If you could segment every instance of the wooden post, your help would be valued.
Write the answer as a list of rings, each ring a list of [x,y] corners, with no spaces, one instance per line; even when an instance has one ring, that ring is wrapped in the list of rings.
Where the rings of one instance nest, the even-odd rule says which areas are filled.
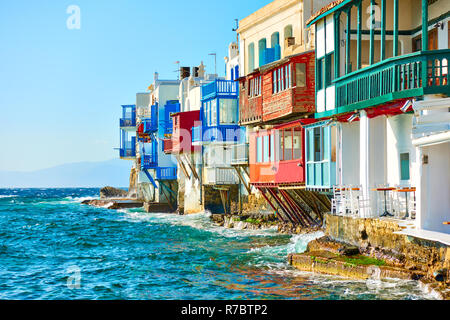
[[[371,0],[370,5],[370,45],[369,60],[369,64],[372,65],[374,64],[374,50],[375,22],[375,0]]]
[[[399,20],[399,0],[393,0],[394,4],[393,13],[393,57],[399,56],[398,55],[398,48]]]
[[[335,26],[335,33],[334,31],[335,37],[335,62],[334,60],[335,66],[335,79],[339,78],[340,74],[340,17],[341,13],[339,10],[337,13],[336,11],[334,18],[335,18],[334,22]]]
[[[386,49],[385,51],[386,43],[386,0],[381,0],[381,31],[380,48],[381,52],[380,53],[380,61],[383,61],[386,57]]]
[[[347,25],[346,44],[346,74],[350,73],[351,71],[350,63],[350,59],[351,35],[351,7],[348,7],[346,12],[347,14]]]
[[[429,49],[428,40],[428,0],[422,0],[422,51],[426,51]]]
[[[362,52],[361,48],[362,44],[362,1],[360,1],[357,8],[357,70],[361,69],[362,63],[361,56],[362,56],[361,52]]]

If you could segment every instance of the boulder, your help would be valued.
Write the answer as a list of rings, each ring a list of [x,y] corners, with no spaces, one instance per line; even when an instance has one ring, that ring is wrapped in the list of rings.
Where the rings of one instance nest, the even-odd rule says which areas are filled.
[[[121,198],[125,198],[128,196],[128,192],[124,190],[115,188],[113,187],[105,187],[100,190],[100,198],[103,199]]]

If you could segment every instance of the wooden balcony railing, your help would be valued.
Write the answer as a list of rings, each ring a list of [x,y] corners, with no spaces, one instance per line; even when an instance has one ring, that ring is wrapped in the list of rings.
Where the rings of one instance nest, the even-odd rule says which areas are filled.
[[[204,184],[209,185],[234,185],[239,183],[239,179],[234,169],[229,167],[219,168],[221,167],[205,167],[205,179]]]
[[[423,51],[387,59],[373,65],[354,72],[334,80],[336,87],[336,104],[338,113],[342,113],[378,105],[397,99],[417,97],[426,94],[444,94],[449,95],[450,91],[448,67],[448,63],[450,58],[450,49],[445,50]]]
[[[226,80],[215,80],[215,81],[205,85],[201,87],[202,95],[202,101],[216,96],[238,96],[238,82],[234,81]]]
[[[237,144],[232,146],[232,157],[231,164],[234,165],[248,165],[249,161],[249,145],[250,144],[247,143],[243,144]]]

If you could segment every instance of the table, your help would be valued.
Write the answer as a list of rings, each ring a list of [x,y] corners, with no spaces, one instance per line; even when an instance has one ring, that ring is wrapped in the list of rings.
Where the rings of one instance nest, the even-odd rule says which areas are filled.
[[[409,218],[409,214],[408,199],[408,194],[412,192],[414,193],[416,192],[416,188],[405,188],[401,189],[397,189],[396,192],[398,192],[405,193],[406,201],[406,213],[405,217],[401,218],[404,219]]]
[[[396,188],[390,187],[385,187],[381,188],[372,189],[373,191],[377,191],[380,192],[380,191],[384,192],[385,204],[385,210],[381,217],[388,217],[386,216],[394,217],[394,215],[388,212],[387,207],[387,192],[396,190]]]

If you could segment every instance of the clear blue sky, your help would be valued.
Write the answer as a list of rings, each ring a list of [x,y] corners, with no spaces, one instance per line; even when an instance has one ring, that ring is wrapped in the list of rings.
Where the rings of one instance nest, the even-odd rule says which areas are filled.
[[[176,60],[187,66],[197,65],[203,60],[209,71],[213,71],[213,58],[207,53],[218,52],[218,71],[223,72],[223,58],[227,53],[228,44],[237,38],[233,29],[235,17],[241,19],[272,1],[254,0],[250,1],[234,0],[223,1],[199,0],[190,1],[180,0],[163,1],[149,0],[75,0],[67,1],[42,0],[17,0],[0,2],[0,165],[0,170],[12,170],[27,171],[50,167],[61,164],[84,161],[101,161],[117,158],[117,151],[112,150],[119,145],[118,120],[120,116],[120,104],[134,104],[136,92],[144,91],[152,81],[154,72],[158,71],[163,78],[175,78]],[[65,24],[69,16],[66,12],[69,5],[78,5],[81,10],[81,30],[69,30]]]

